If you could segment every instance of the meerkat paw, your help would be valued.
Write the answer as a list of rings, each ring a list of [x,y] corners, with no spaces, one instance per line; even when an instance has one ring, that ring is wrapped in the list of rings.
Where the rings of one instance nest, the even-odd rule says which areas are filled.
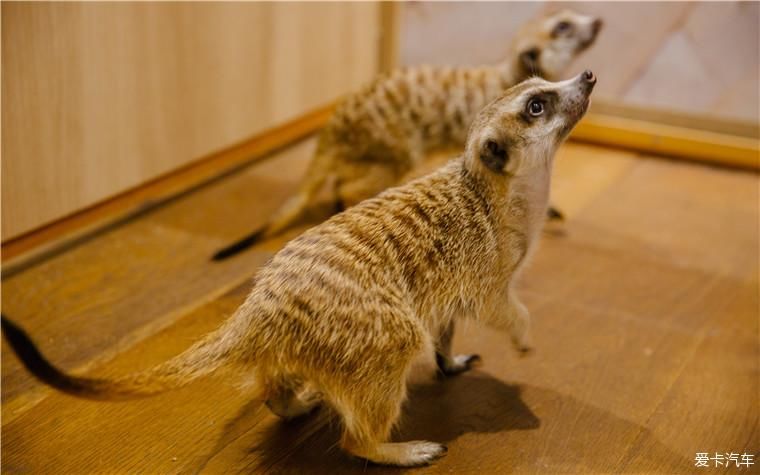
[[[531,346],[522,346],[517,348],[519,358],[520,357],[524,357],[530,355],[533,351],[533,347]]]
[[[533,348],[533,344],[529,313],[522,304],[517,301],[513,306],[513,310],[515,317],[512,318],[508,326],[508,332],[512,345],[518,353],[522,356],[529,354]]]
[[[400,465],[408,466],[423,465],[428,464],[439,458],[443,457],[448,452],[448,448],[445,445],[437,443],[424,441],[415,441],[401,444],[402,445],[408,446],[406,459]]]
[[[381,443],[377,445],[370,450],[362,451],[353,451],[354,455],[377,464],[410,467],[426,465],[445,455],[448,450],[445,445],[437,443],[425,441],[411,441],[400,443]]]
[[[480,355],[474,354],[469,354],[457,355],[452,358],[447,358],[437,353],[436,358],[437,365],[441,374],[446,377],[454,376],[469,370],[478,365],[482,362]]]
[[[513,336],[512,341],[513,346],[520,356],[526,356],[531,353],[533,349],[533,345],[532,338],[529,331],[526,331],[521,334],[517,336]]]

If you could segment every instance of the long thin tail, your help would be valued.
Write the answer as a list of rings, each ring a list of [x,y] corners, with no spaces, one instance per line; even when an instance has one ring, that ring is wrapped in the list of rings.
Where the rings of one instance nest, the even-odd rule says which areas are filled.
[[[182,387],[200,377],[211,373],[230,360],[230,351],[237,342],[233,332],[225,331],[225,326],[210,334],[179,355],[151,369],[111,380],[74,376],[65,373],[51,364],[40,352],[25,332],[2,314],[2,328],[3,334],[13,350],[27,369],[41,381],[63,392],[79,397],[98,400],[122,400],[146,397]]]
[[[254,244],[263,236],[266,226],[256,229],[256,230],[230,245],[216,252],[212,257],[212,261],[219,261],[224,260],[245,250]]]
[[[310,164],[305,177],[300,186],[298,192],[281,206],[270,218],[266,224],[232,244],[216,252],[211,258],[215,261],[220,261],[237,254],[251,246],[261,239],[275,235],[292,226],[301,216],[321,189],[330,174],[329,165],[329,156],[322,154],[317,154]]]

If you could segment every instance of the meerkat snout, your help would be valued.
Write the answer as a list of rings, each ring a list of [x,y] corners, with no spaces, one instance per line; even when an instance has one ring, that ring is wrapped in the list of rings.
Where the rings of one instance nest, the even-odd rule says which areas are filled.
[[[596,35],[600,32],[603,25],[603,20],[599,18],[597,18],[593,20],[591,28],[592,33],[591,38],[592,36],[592,39],[596,37]]]
[[[585,113],[589,103],[589,98],[597,79],[589,69],[566,81],[554,83],[538,78],[531,78],[512,88],[500,99],[490,104],[480,115],[471,129],[468,145],[470,159],[477,158],[486,168],[498,174],[515,175],[530,168],[534,165],[547,162],[570,131]]]
[[[565,10],[549,16],[541,20],[538,27],[532,25],[529,34],[525,28],[518,36],[517,50],[521,52],[519,56],[520,67],[524,70],[524,77],[539,76],[549,79],[557,79],[579,53],[593,45],[603,25],[603,21],[599,18],[581,14],[569,10]]]

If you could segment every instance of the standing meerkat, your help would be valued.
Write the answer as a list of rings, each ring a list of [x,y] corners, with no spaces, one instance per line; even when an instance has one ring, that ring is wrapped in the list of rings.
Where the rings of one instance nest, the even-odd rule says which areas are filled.
[[[23,331],[3,317],[3,333],[26,367],[45,383],[73,395],[96,399],[121,399],[146,396],[187,385],[194,379],[226,366],[253,371],[260,394],[274,412],[286,418],[305,414],[324,401],[340,415],[344,428],[340,444],[348,453],[381,464],[412,466],[427,463],[446,453],[443,444],[424,441],[389,443],[390,431],[398,419],[406,393],[406,380],[414,360],[433,350],[441,373],[452,376],[468,369],[475,355],[451,355],[454,317],[468,317],[504,330],[518,351],[529,348],[529,312],[516,295],[514,283],[534,247],[546,214],[555,151],[586,110],[596,80],[590,70],[572,79],[555,84],[536,77],[519,84],[481,111],[473,125],[463,155],[428,176],[387,191],[329,219],[287,244],[258,274],[248,298],[229,320],[183,353],[149,370],[111,380],[74,376],[63,373],[46,361]]]
[[[517,33],[505,61],[499,64],[473,68],[423,67],[402,69],[380,77],[364,89],[341,102],[318,138],[317,149],[297,193],[280,207],[261,228],[217,252],[212,259],[221,260],[236,254],[250,246],[260,239],[276,235],[296,222],[329,180],[330,200],[338,210],[349,207],[401,182],[407,173],[422,162],[427,153],[438,148],[464,145],[468,129],[479,110],[513,85],[531,76],[539,76],[549,80],[557,80],[576,56],[593,44],[602,25],[602,20],[570,11],[563,11],[527,24]],[[549,217],[561,217],[560,213],[552,208]]]

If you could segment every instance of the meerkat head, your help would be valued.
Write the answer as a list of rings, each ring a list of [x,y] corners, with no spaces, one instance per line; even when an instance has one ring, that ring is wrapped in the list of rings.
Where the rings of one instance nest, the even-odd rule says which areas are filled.
[[[593,44],[603,24],[601,19],[581,14],[568,10],[563,10],[525,26],[517,35],[513,48],[517,55],[517,69],[519,78],[538,76],[551,80],[558,80],[574,58]]]
[[[531,78],[510,88],[499,98],[492,102],[479,113],[470,130],[465,153],[465,165],[472,170],[479,170],[490,176],[521,176],[529,173],[533,168],[549,166],[558,147],[587,110],[590,96],[596,82],[595,74],[588,70],[573,78],[560,82],[549,82],[540,78]]]

